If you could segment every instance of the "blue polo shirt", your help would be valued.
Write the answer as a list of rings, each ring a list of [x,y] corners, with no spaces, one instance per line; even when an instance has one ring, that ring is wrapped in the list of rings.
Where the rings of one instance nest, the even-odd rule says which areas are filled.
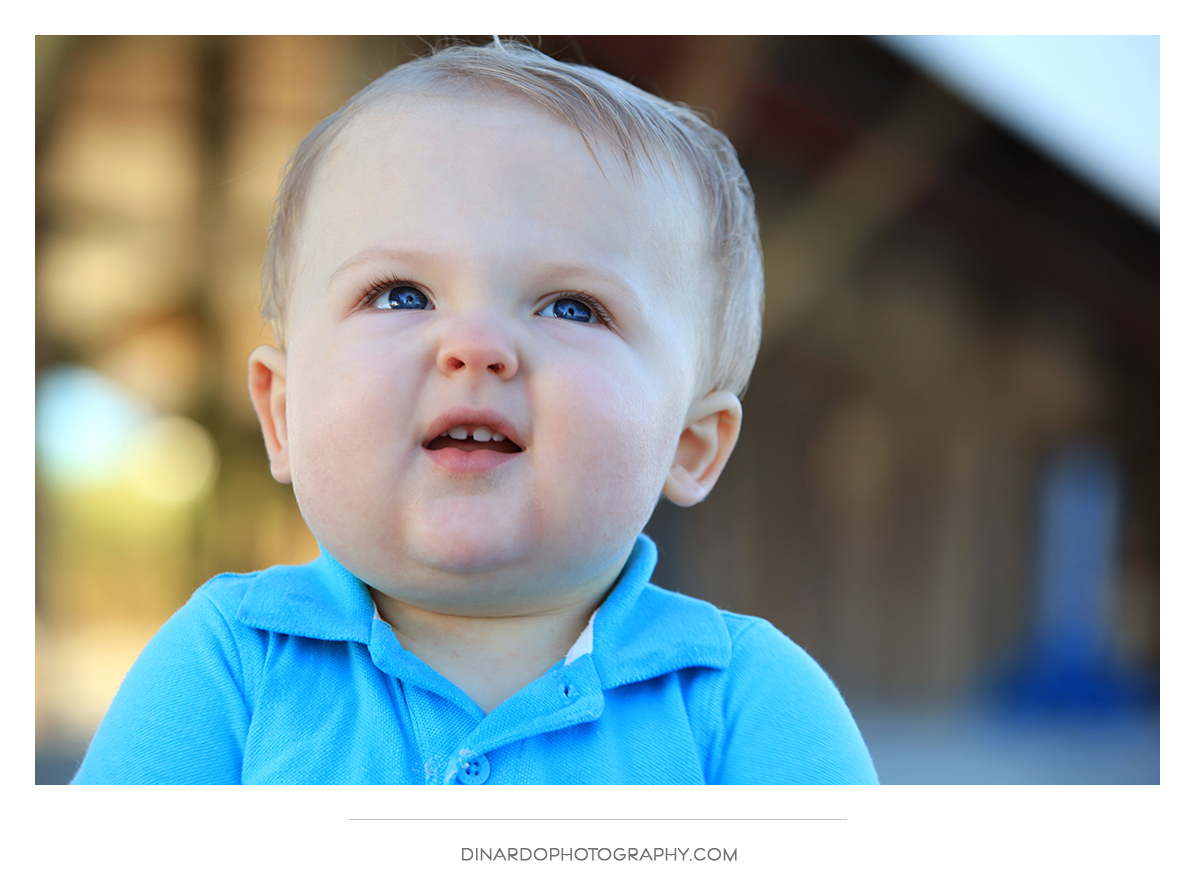
[[[281,566],[245,575],[224,574],[209,581],[159,631],[130,670],[91,743],[74,783],[109,784],[718,784],[850,784],[878,782],[870,756],[850,713],[830,679],[805,652],[763,619],[740,616],[650,584],[657,549],[641,535],[618,582],[567,657],[487,715],[459,689],[402,647],[389,626],[378,616],[366,586],[325,553],[305,566]]]

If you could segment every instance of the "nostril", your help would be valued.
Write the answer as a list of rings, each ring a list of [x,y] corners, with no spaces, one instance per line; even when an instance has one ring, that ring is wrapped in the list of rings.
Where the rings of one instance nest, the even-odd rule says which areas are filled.
[[[445,350],[438,359],[440,369],[447,373],[463,372],[471,368],[474,373],[484,368],[496,374],[504,377],[515,372],[518,363],[513,360],[509,362],[504,360],[486,362],[485,359],[493,356],[478,355],[463,359],[462,355],[469,355],[468,351]]]

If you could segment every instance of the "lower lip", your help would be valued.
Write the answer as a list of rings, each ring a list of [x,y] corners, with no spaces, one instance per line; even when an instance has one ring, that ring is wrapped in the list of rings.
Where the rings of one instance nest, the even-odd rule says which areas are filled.
[[[424,453],[434,465],[444,470],[455,473],[482,473],[493,470],[520,456],[521,452],[501,452],[484,449],[468,451],[450,447],[435,449],[424,449]]]

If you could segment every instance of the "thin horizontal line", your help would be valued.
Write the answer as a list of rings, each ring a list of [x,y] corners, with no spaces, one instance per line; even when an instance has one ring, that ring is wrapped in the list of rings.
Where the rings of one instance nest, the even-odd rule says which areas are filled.
[[[680,817],[676,818],[660,817],[489,817],[349,817],[349,821],[412,821],[416,822],[439,821],[530,821],[542,822],[579,821],[658,821],[671,822],[694,821],[776,821],[780,822],[797,821],[847,821],[846,817],[782,817],[778,818],[758,817],[745,817],[741,818],[731,817]]]

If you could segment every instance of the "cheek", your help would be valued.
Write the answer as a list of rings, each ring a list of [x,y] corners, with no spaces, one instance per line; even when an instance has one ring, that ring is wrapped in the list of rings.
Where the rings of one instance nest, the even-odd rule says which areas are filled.
[[[409,413],[411,369],[402,363],[403,350],[359,338],[352,346],[334,340],[323,349],[304,356],[293,370],[294,394],[289,396],[288,415],[293,411],[297,435],[307,451],[322,452],[321,457],[334,461],[345,451],[369,453],[381,441],[395,442],[396,424]]]
[[[343,381],[350,378],[346,375],[320,373],[313,368],[299,376],[288,404],[289,431],[295,469],[304,475],[309,475],[327,461],[343,456],[347,458],[354,449],[353,443],[360,433],[359,425],[353,421],[361,411],[359,394],[352,391]]]
[[[350,478],[343,470],[358,461],[351,438],[346,435],[348,424],[329,422],[335,412],[315,410],[315,406],[328,403],[321,400],[318,392],[305,392],[304,398],[292,406],[291,416],[290,445],[293,492],[302,514],[315,537],[323,543],[336,519],[336,513],[330,506],[345,499]]]
[[[336,504],[356,503],[369,496],[379,456],[385,454],[383,443],[396,441],[395,423],[402,412],[396,396],[374,378],[374,373],[347,362],[325,362],[305,362],[293,371],[294,391],[288,398],[288,425],[294,494],[309,524],[323,528],[336,521]]]
[[[645,388],[635,379],[612,379],[608,377],[574,381],[574,393],[585,397],[560,400],[555,415],[564,421],[557,429],[562,440],[560,448],[566,450],[568,471],[565,479],[573,498],[586,504],[594,519],[641,528],[653,512],[674,457],[682,417],[675,402],[666,391]]]

